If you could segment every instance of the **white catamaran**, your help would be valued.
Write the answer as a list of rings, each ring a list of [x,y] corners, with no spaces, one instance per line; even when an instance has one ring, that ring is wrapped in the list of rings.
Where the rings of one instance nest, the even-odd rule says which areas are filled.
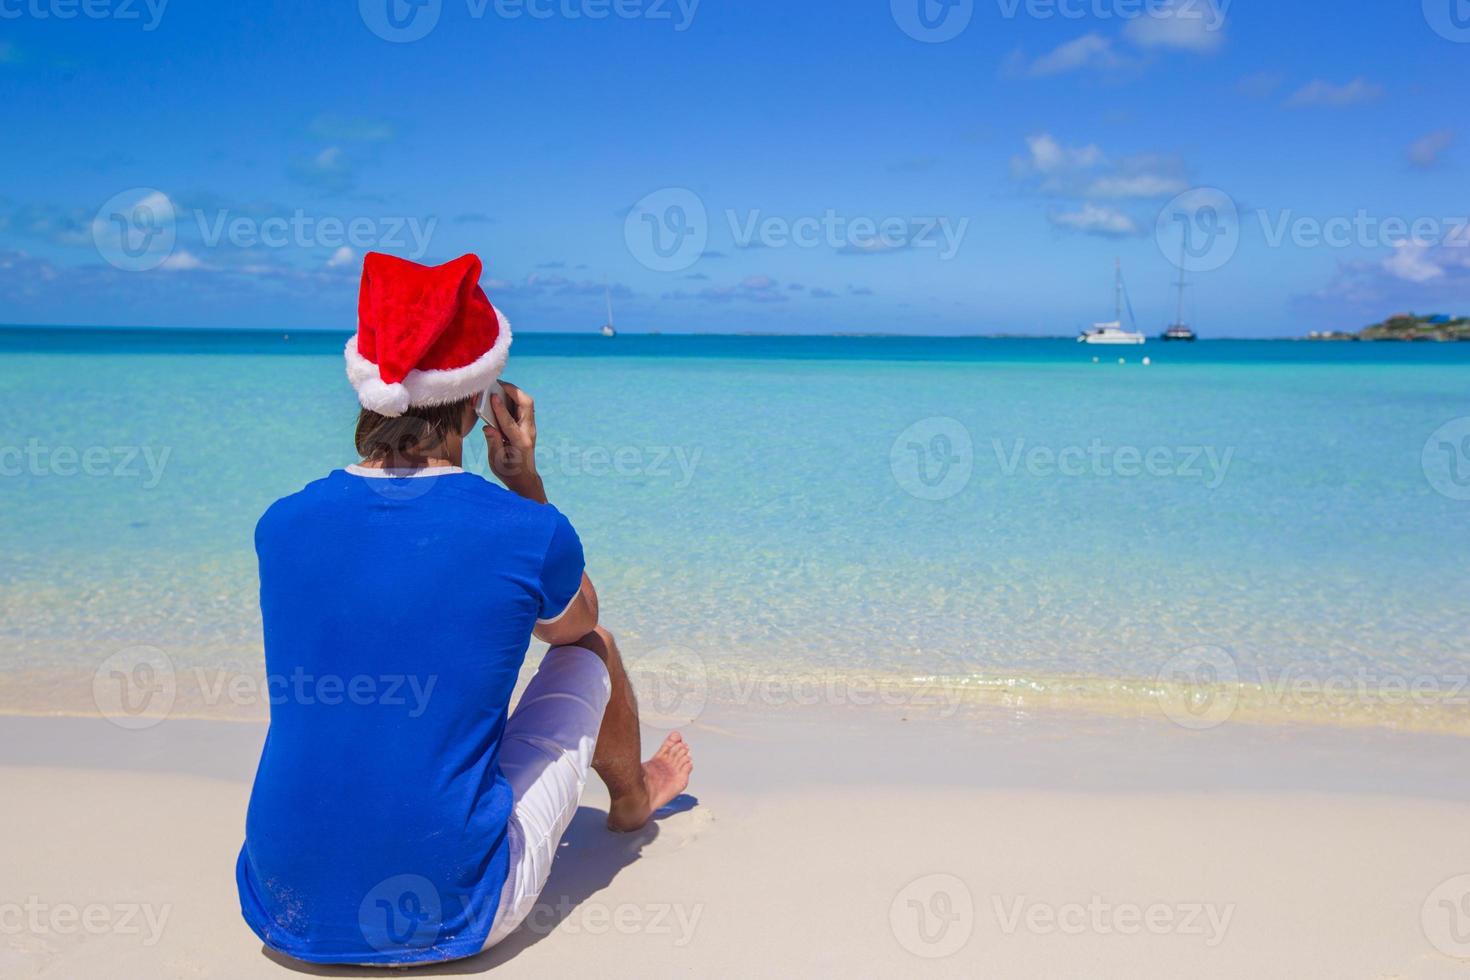
[[[1083,331],[1077,338],[1079,343],[1107,345],[1143,345],[1146,339],[1143,333],[1123,329],[1122,322],[1124,299],[1124,290],[1120,259],[1115,259],[1115,317],[1113,321],[1095,323],[1091,328]]]

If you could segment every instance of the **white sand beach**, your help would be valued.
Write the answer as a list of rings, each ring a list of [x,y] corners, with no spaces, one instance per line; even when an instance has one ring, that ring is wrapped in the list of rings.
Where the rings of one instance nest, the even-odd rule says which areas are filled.
[[[1445,737],[1234,725],[1201,734],[1162,724],[997,713],[959,718],[846,708],[709,712],[686,731],[699,759],[689,796],[642,833],[616,837],[602,828],[604,796],[594,780],[532,922],[489,955],[412,971],[421,975],[726,977],[799,976],[1454,978],[1470,976],[1466,906],[1470,868],[1470,781],[1461,740]],[[0,976],[60,978],[225,978],[382,975],[380,970],[306,967],[268,954],[239,917],[233,873],[261,724],[171,720],[146,731],[123,731],[100,719],[0,717],[0,868]]]

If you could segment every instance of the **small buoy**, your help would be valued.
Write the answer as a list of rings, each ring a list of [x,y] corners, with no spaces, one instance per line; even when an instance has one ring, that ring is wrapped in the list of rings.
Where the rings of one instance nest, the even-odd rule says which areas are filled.
[[[283,341],[285,341],[289,342],[290,338],[290,334],[283,334]]]
[[[1126,363],[1126,359],[1122,357],[1118,357],[1118,364],[1122,365]]]
[[[1098,356],[1093,356],[1092,359],[1092,363],[1097,364],[1100,360]]]
[[[1142,364],[1145,366],[1149,366],[1151,363],[1151,359],[1145,355],[1142,360]]]

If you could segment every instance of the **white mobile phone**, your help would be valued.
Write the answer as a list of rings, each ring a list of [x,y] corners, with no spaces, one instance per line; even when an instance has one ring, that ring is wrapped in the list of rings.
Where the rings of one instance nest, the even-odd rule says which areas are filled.
[[[504,397],[503,391],[498,381],[485,390],[476,402],[476,412],[480,419],[492,428],[498,429],[497,421],[494,415],[491,399],[494,394],[500,394]]]

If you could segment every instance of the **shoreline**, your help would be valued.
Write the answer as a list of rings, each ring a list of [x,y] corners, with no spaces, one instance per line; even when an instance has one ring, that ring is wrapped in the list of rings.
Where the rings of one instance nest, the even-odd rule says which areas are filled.
[[[996,712],[1053,715],[1078,722],[1139,721],[1168,723],[1190,731],[1235,726],[1274,728],[1297,726],[1327,731],[1360,731],[1470,738],[1470,680],[1439,676],[1451,686],[1420,687],[1396,677],[1394,686],[1366,687],[1366,671],[1318,677],[1285,669],[1266,683],[1204,683],[1190,678],[1209,666],[1208,661],[1189,662],[1185,679],[1037,673],[954,676],[811,668],[777,672],[762,670],[712,671],[696,658],[685,664],[676,657],[673,662],[629,665],[649,715],[664,729],[697,722],[707,710],[749,710],[782,713],[844,708],[884,713],[929,715],[960,724]],[[218,668],[177,668],[165,709],[121,713],[92,673],[59,671],[10,671],[0,701],[0,717],[100,719],[116,715],[125,727],[150,727],[166,720],[264,723],[271,699],[311,690],[311,679],[272,678]],[[405,701],[433,694],[406,682],[401,696]],[[541,655],[532,651],[517,687],[528,681]]]

